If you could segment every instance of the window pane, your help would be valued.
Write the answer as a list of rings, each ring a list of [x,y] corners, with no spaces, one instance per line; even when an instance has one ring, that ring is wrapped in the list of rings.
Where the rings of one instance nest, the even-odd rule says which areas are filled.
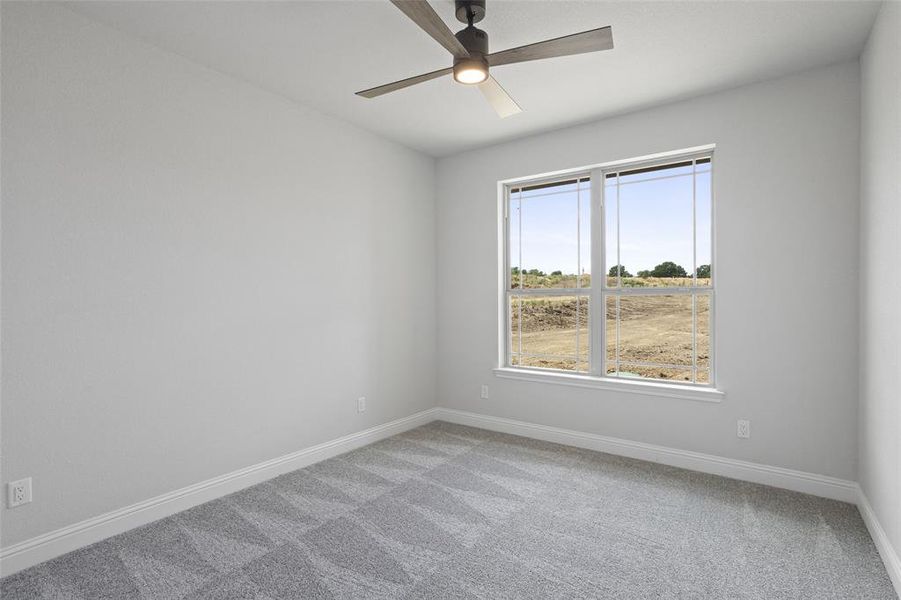
[[[618,314],[617,309],[617,296],[606,296],[606,303],[605,327],[606,345],[606,365],[607,373],[616,373],[617,325]]]
[[[618,287],[618,280],[615,275],[618,271],[616,267],[618,260],[617,242],[618,238],[617,225],[617,187],[615,178],[609,178],[605,180],[604,197],[605,260],[604,271],[608,287]],[[610,276],[611,271],[615,274]]]
[[[511,192],[509,213],[510,241],[509,254],[512,280],[521,279],[523,288],[577,288],[582,283],[589,284],[588,278],[580,282],[579,274],[589,275],[590,268],[590,181],[554,185],[520,192]]]
[[[698,165],[698,172],[696,176],[696,255],[698,280],[696,285],[711,285],[710,270],[712,251],[711,253],[712,235],[712,196],[710,163]],[[705,171],[701,172],[701,167],[706,167]]]
[[[620,255],[623,266],[634,276],[645,275],[652,286],[682,286],[691,285],[691,272],[693,268],[693,227],[692,216],[693,185],[691,174],[661,179],[669,170],[655,172],[658,178],[622,185],[619,191]]]
[[[579,192],[580,214],[580,242],[579,246],[580,256],[580,283],[579,287],[588,289],[591,285],[591,199],[590,182],[583,182],[580,187]]]
[[[684,379],[684,371],[688,370],[688,381],[691,381],[692,354],[692,296],[687,295],[619,296],[619,310],[615,311],[615,297],[608,298],[607,323],[608,345],[606,372],[622,376],[636,376],[660,379]],[[616,317],[619,313],[618,346],[616,340]],[[617,348],[619,368],[617,368]]]
[[[520,231],[521,227],[520,218],[521,211],[520,210],[521,200],[519,192],[513,193],[511,192],[509,196],[508,217],[508,246],[507,250],[508,262],[510,266],[510,272],[509,288],[513,289],[521,287],[521,283],[522,275],[520,269],[521,258],[520,253]]]
[[[519,296],[511,298],[510,322],[511,338],[511,365],[587,372],[590,353],[590,339],[588,323],[588,296]]]
[[[522,297],[518,296],[510,296],[509,300],[508,317],[509,323],[508,338],[509,342],[508,351],[508,358],[510,366],[519,366],[519,356],[521,352],[521,323]]]
[[[693,322],[692,295],[687,294],[673,295],[606,296],[606,372],[609,376],[634,377],[684,381],[692,382],[693,351],[697,352],[697,383],[710,383],[710,293],[695,294],[695,313]],[[696,347],[692,343],[692,325],[694,321],[696,330]]]
[[[697,365],[699,368],[699,380],[700,382],[701,370],[708,370],[710,366],[710,294],[697,294],[696,297],[697,341],[696,345],[697,351]],[[708,382],[705,378],[704,383]]]
[[[577,322],[578,334],[577,339],[578,359],[577,370],[584,372],[589,371],[590,365],[590,329],[589,325],[590,305],[590,300],[588,296],[578,296],[577,299],[578,304],[577,309]]]

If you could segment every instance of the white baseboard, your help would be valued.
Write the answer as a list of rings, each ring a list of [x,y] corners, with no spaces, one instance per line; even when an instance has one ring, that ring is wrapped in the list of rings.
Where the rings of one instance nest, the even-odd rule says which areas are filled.
[[[882,559],[897,594],[901,599],[901,558],[889,539],[879,521],[867,497],[862,489],[858,488],[859,495],[857,505],[862,517]]]
[[[538,439],[687,469],[790,490],[851,503],[858,502],[858,487],[855,482],[806,472],[726,458],[700,453],[526,422],[439,407],[435,418],[449,422]]]
[[[38,536],[0,550],[0,575],[5,576],[74,550],[220,497],[291,471],[296,470],[433,421],[438,409],[430,409],[415,414],[220,476]]]

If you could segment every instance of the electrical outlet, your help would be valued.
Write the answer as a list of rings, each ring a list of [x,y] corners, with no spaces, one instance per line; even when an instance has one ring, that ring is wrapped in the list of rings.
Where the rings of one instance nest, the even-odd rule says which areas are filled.
[[[489,395],[488,389],[488,385],[483,384],[482,386],[481,384],[481,391],[480,395],[481,399],[488,399]]]
[[[741,419],[737,421],[737,437],[746,439],[750,437],[750,421]]]
[[[23,504],[32,502],[32,482],[31,477],[19,480],[8,483],[8,507],[13,508]]]
[[[360,414],[361,413],[365,412],[366,408],[366,398],[364,397],[360,397],[357,401],[357,410]]]

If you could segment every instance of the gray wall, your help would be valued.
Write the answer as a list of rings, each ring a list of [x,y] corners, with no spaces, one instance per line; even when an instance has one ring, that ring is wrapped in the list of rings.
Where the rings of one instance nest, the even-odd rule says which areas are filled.
[[[861,294],[860,461],[860,484],[896,552],[901,552],[901,410],[901,277],[899,270],[901,260],[901,81],[901,3],[884,2],[861,60],[862,75],[861,185]]]
[[[438,257],[439,403],[444,406],[850,479],[856,479],[858,271],[859,69],[856,61],[441,159],[438,164]],[[717,358],[719,386],[728,396],[718,404],[506,380],[493,377],[498,352],[497,283],[497,181],[691,147],[715,142],[715,184],[717,227]],[[737,418],[752,419],[751,440],[736,438]],[[479,385],[490,384],[490,400],[479,400]]]
[[[434,160],[99,26],[57,5],[2,2],[2,198],[2,479],[34,477],[34,503],[1,513],[3,546],[163,493],[431,407],[435,398]],[[369,398],[367,413],[356,413],[357,396]]]

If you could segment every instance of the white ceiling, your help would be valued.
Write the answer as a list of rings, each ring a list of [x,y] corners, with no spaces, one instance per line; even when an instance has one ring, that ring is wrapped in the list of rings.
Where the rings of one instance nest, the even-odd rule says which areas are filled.
[[[489,33],[493,51],[612,24],[615,46],[613,51],[498,67],[491,72],[524,109],[524,113],[500,120],[477,91],[445,77],[374,99],[357,98],[355,91],[451,65],[449,54],[386,0],[354,1],[275,1],[206,2],[153,0],[67,3],[67,7],[185,57],[350,122],[405,145],[438,156],[674,100],[858,57],[879,6],[878,2],[803,1],[799,2],[697,1],[652,2],[488,1],[487,18],[478,25]],[[433,0],[433,6],[454,31],[463,26],[454,19],[452,0]]]

